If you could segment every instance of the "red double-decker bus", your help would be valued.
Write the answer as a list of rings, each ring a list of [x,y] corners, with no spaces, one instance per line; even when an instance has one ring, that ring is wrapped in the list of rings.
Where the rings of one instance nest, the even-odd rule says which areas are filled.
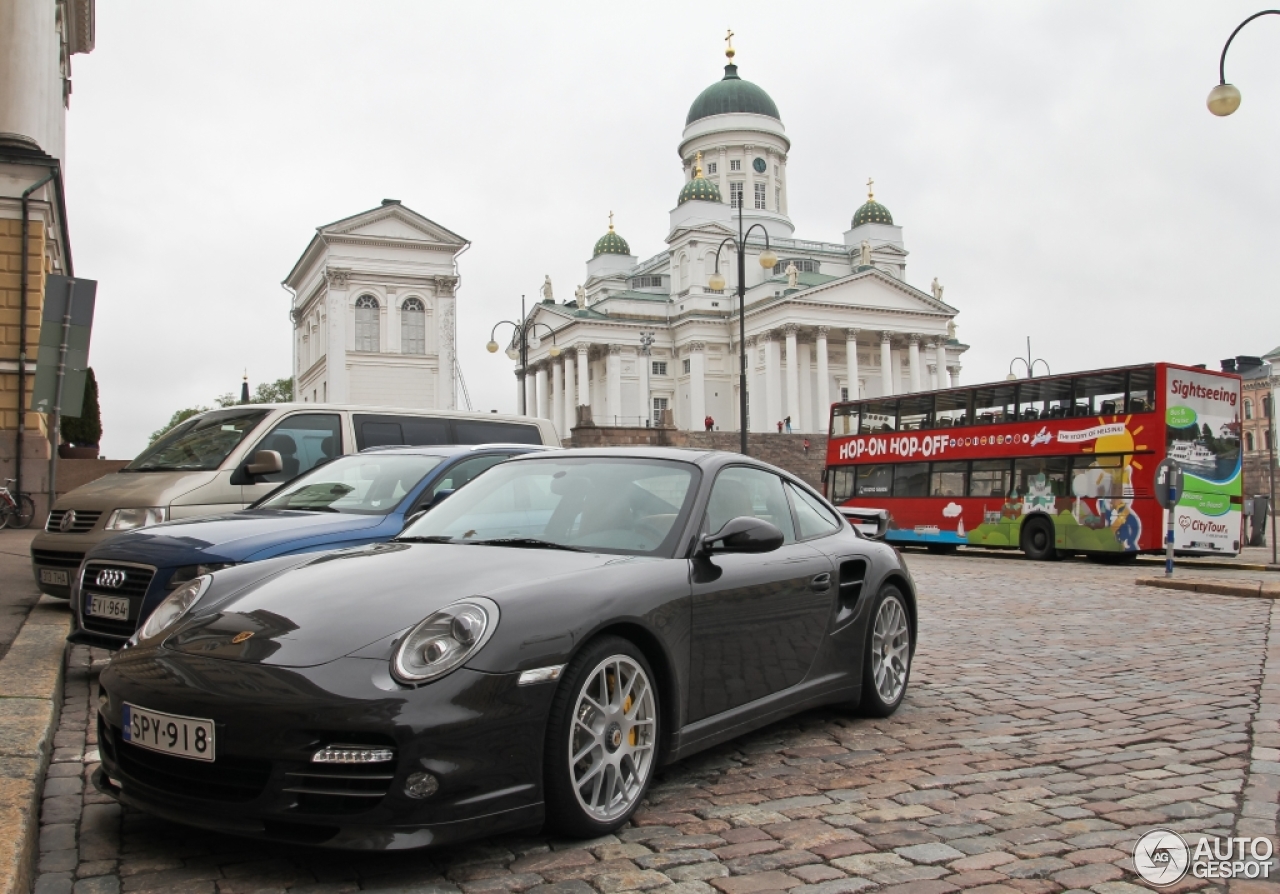
[[[1153,494],[1153,471],[1165,456],[1179,461],[1184,473],[1184,493],[1174,512],[1175,550],[1184,555],[1235,555],[1241,542],[1240,378],[1236,375],[1159,363],[836,403],[832,409],[825,482],[828,496],[836,505],[888,511],[887,541],[898,544],[919,544],[941,552],[961,546],[1020,549],[1033,558],[1045,560],[1072,554],[1119,558],[1163,549],[1166,516]]]

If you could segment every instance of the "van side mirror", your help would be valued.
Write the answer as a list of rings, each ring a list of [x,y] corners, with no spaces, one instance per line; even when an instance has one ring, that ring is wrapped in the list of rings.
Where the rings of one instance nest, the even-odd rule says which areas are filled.
[[[755,517],[739,517],[730,520],[717,532],[701,539],[699,553],[704,554],[716,552],[737,553],[764,553],[773,551],[783,546],[784,536],[781,530],[771,523]]]
[[[270,450],[260,450],[255,452],[251,461],[245,465],[245,472],[251,475],[263,475],[276,473],[283,470],[283,463],[281,455],[278,451]]]

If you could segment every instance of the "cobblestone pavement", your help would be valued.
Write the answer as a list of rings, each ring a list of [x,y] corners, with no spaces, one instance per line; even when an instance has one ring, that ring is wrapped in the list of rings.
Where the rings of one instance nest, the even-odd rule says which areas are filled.
[[[658,894],[736,894],[788,890],[793,894],[942,894],[963,889],[979,894],[1036,894],[1085,889],[1102,894],[1138,894],[1130,853],[1139,834],[1159,825],[1191,834],[1274,834],[1280,786],[1280,646],[1267,668],[1272,602],[1137,588],[1133,568],[915,556],[910,560],[922,592],[921,640],[907,702],[893,718],[871,721],[836,710],[814,710],[665,769],[632,825],[605,839],[577,843],[530,833],[437,852],[365,855],[267,844],[186,829],[116,806],[85,785],[97,757],[90,720],[101,653],[73,650],[56,750],[44,794],[37,892],[184,892],[325,894],[360,890],[484,894],[503,891],[590,894],[643,890]],[[1231,892],[1274,890],[1260,883],[1232,882]],[[1189,877],[1170,891],[1180,892],[1206,885]]]

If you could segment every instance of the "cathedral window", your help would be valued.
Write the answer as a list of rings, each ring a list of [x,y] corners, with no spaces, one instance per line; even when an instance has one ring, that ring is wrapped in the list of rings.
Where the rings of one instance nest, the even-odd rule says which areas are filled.
[[[774,275],[784,275],[789,264],[795,264],[796,268],[799,273],[820,273],[820,264],[817,260],[797,258],[788,258],[780,260],[774,267],[773,270]]]
[[[401,353],[406,354],[425,354],[426,313],[423,303],[417,298],[410,297],[401,305],[401,328],[402,342]]]
[[[781,213],[780,187],[775,187],[774,194],[775,192],[775,210]]]
[[[735,160],[730,160],[730,172],[736,172],[741,171],[741,160]]]
[[[754,183],[754,206],[756,210],[765,210],[766,206],[766,183]]]
[[[717,174],[717,162],[709,162],[707,166],[707,174]]]
[[[731,208],[736,209],[742,207],[744,186],[743,182],[730,182],[730,190]]]
[[[663,414],[668,408],[668,398],[662,397],[656,397],[652,399],[653,404],[652,413],[653,424],[657,426],[662,424],[662,418]]]
[[[682,360],[682,372],[687,375],[691,373],[691,361],[688,357]]]
[[[667,363],[664,361],[652,361],[652,375],[659,376],[667,376]]]
[[[355,350],[365,352],[376,352],[380,351],[379,342],[379,330],[380,326],[379,315],[379,302],[374,296],[365,294],[359,297],[355,303]]]

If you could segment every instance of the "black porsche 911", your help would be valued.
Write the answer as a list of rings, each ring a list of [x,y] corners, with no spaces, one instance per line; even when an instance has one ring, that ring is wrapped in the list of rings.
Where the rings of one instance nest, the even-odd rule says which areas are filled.
[[[658,767],[793,713],[820,705],[845,704],[880,717],[894,712],[905,694],[915,642],[916,602],[912,578],[892,548],[863,538],[820,496],[788,473],[736,454],[665,449],[602,449],[533,454],[494,467],[385,543],[324,554],[268,560],[199,577],[172,593],[100,676],[98,788],[125,803],[177,822],[270,839],[363,849],[397,849],[433,845],[551,822],[562,833],[590,838],[616,830],[633,815]]]

